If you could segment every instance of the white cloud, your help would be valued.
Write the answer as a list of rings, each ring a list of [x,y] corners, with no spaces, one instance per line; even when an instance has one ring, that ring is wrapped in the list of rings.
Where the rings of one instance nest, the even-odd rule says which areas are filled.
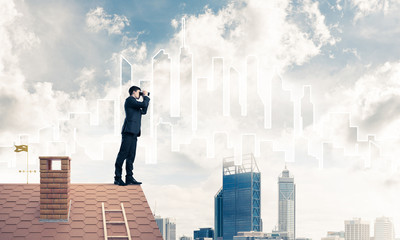
[[[186,20],[186,42],[193,53],[197,67],[197,75],[208,76],[210,56],[223,56],[226,61],[240,70],[242,65],[241,61],[248,55],[256,55],[261,59],[262,63],[282,70],[293,64],[302,65],[318,54],[323,46],[336,44],[336,41],[325,22],[325,18],[318,9],[318,3],[309,1],[296,10],[304,13],[307,17],[306,27],[313,30],[309,32],[303,31],[300,23],[289,20],[290,6],[290,1],[269,1],[250,0],[232,3],[215,13],[210,9],[206,8],[204,13],[189,16]],[[169,44],[168,51],[172,56],[177,55],[181,40],[182,32],[178,31]],[[180,22],[179,18],[171,23]],[[160,44],[159,48],[166,48]]]
[[[126,27],[124,26],[129,26],[129,21],[126,16],[121,16],[116,14],[112,15],[107,14],[102,7],[98,7],[95,9],[93,9],[89,11],[86,15],[86,24],[90,31],[97,32],[102,31],[100,30],[105,30],[107,31],[109,35],[114,34],[122,34],[122,30]]]
[[[358,53],[356,48],[345,48],[341,51],[343,51],[343,53],[349,53],[353,54],[356,58],[360,60],[361,58],[359,54]]]
[[[303,8],[306,14],[307,14],[312,27],[313,31],[312,30],[314,36],[315,42],[319,44],[320,46],[328,44],[333,45],[335,44],[337,40],[332,36],[329,27],[326,25],[325,20],[325,16],[320,12],[319,7],[319,3],[317,2],[313,2],[310,0],[306,0],[303,4]]]
[[[171,22],[171,26],[172,26],[175,28],[173,29],[177,29],[178,25],[179,25],[177,20],[176,19],[172,19]]]
[[[138,36],[142,33],[139,33],[137,37],[133,38],[130,38],[124,35],[122,41],[121,45],[124,48],[120,53],[132,63],[138,63],[145,64],[145,62],[143,62],[148,60],[148,50],[145,42],[139,43],[138,42]]]
[[[351,104],[351,111],[359,120],[363,122],[364,127],[368,127],[372,130],[386,132],[385,137],[389,137],[394,135],[398,136],[400,133],[397,127],[391,128],[394,126],[388,125],[391,121],[398,119],[398,115],[396,109],[398,109],[400,90],[400,85],[399,81],[400,77],[400,62],[387,62],[376,67],[370,68],[362,77],[358,79],[353,88],[345,90],[346,102],[343,104]]]
[[[11,138],[19,142],[18,133],[36,134],[38,129],[52,124],[65,117],[67,111],[88,111],[88,103],[86,99],[79,94],[83,94],[84,89],[76,95],[53,89],[53,82],[32,82],[28,90],[28,81],[21,67],[21,55],[28,50],[35,48],[41,41],[30,27],[22,14],[17,11],[14,3],[10,1],[4,2],[2,0],[0,9],[7,9],[2,15],[2,21],[0,25],[0,111],[1,119],[0,130],[5,133],[1,135],[0,142],[4,143],[9,142]],[[80,86],[84,88],[92,79],[93,70],[84,68],[81,75],[78,79]]]
[[[340,11],[344,8],[343,7],[341,4],[341,0],[337,0],[336,3],[336,9]]]
[[[399,12],[397,12],[400,6],[399,2],[395,0],[351,0],[350,2],[351,6],[355,8],[354,22],[355,21],[357,21],[369,15],[377,13],[387,14],[389,13],[393,13],[397,14]]]
[[[0,15],[2,16],[0,22],[0,71],[1,77],[5,77],[5,75],[10,74],[17,74],[13,72],[14,68],[18,63],[18,59],[16,58],[16,54],[22,51],[30,48],[36,44],[40,42],[40,41],[34,33],[28,30],[26,26],[17,24],[21,19],[23,17],[22,14],[16,11],[14,2],[10,1],[0,1]]]

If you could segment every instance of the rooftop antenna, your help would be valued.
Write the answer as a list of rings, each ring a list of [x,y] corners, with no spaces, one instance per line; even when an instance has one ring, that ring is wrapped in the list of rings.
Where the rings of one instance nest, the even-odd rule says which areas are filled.
[[[156,216],[156,205],[157,207],[156,203],[156,199],[155,201],[155,205],[154,212],[153,216]]]
[[[183,31],[182,35],[183,34],[182,38],[183,48],[185,48],[185,34],[186,36],[185,27],[185,18],[182,18],[182,33]]]

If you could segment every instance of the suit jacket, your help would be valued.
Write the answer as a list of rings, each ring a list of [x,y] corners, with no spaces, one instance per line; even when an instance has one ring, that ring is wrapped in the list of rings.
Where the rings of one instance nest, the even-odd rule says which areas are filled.
[[[141,102],[137,101],[134,97],[130,96],[126,99],[124,106],[126,118],[125,118],[121,133],[127,132],[135,134],[138,136],[142,135],[141,134],[141,116],[146,114],[148,106],[150,99],[148,96],[143,96],[143,101]]]

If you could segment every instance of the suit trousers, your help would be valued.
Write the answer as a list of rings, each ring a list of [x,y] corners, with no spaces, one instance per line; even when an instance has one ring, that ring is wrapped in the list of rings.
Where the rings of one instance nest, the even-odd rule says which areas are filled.
[[[126,159],[126,177],[131,176],[133,176],[133,164],[135,159],[137,143],[137,135],[136,135],[132,133],[131,133],[126,132],[122,133],[122,140],[119,152],[116,159],[115,166],[115,179],[120,178],[121,178],[122,172],[122,166],[125,159]]]

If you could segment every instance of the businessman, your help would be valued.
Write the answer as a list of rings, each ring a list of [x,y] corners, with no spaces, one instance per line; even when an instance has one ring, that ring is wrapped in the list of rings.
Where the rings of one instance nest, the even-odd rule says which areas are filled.
[[[122,135],[122,140],[120,148],[115,164],[115,171],[114,184],[118,185],[123,186],[130,184],[142,184],[138,181],[133,177],[133,165],[135,158],[136,153],[137,139],[141,134],[141,116],[147,113],[147,110],[150,99],[148,96],[148,92],[146,91],[141,92],[140,88],[136,86],[132,86],[129,90],[129,96],[126,100],[124,105],[125,113],[126,118],[125,118],[121,133]],[[126,176],[125,183],[122,179],[122,166],[125,159],[126,159]],[[137,100],[142,95],[144,100],[141,102]]]

